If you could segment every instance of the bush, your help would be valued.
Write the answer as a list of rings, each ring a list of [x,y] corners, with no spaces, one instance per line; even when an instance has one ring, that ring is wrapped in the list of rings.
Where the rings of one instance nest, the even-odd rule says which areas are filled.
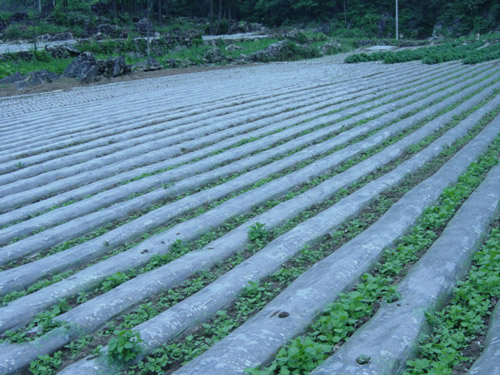
[[[0,66],[0,79],[1,79],[14,74],[16,72],[10,63],[1,63]]]
[[[478,62],[484,59],[494,59],[496,55],[495,51],[500,50],[500,45],[496,45],[479,50],[477,48],[481,47],[484,42],[476,41],[467,43],[461,40],[456,41],[438,46],[424,47],[412,50],[405,50],[393,52],[378,52],[370,54],[363,53],[351,55],[345,59],[345,63],[354,63],[370,61],[382,61],[388,64],[405,62],[419,60],[426,64],[434,64],[456,60],[467,59],[472,56],[475,57],[468,59],[469,63]]]
[[[348,38],[359,39],[363,39],[367,37],[367,36],[366,32],[360,29],[354,28],[350,29],[344,28],[339,28],[335,30],[334,30],[332,34],[336,37]]]
[[[14,23],[12,23],[5,29],[4,34],[4,38],[8,40],[15,39],[25,39],[32,38],[32,32],[30,32],[26,26]]]
[[[7,22],[9,22],[11,17],[13,13],[8,11],[0,11],[0,21]]]

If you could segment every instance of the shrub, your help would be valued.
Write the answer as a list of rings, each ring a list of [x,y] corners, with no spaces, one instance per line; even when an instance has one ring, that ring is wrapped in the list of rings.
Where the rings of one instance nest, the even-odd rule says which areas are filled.
[[[18,39],[22,38],[27,39],[31,37],[32,37],[32,35],[26,26],[14,23],[12,23],[5,29],[4,34],[4,38],[8,40],[11,39]]]

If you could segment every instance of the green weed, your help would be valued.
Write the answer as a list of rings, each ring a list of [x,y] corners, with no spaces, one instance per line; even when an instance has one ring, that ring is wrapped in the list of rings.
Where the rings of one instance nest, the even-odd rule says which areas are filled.
[[[128,330],[121,331],[115,332],[115,336],[111,338],[108,344],[108,356],[112,359],[116,360],[120,362],[127,362],[133,359],[143,351],[140,344],[143,340],[141,338],[139,333]]]

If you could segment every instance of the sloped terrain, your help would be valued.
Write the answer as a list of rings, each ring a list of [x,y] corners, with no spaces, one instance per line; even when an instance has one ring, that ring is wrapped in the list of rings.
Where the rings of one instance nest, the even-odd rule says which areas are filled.
[[[486,350],[476,350],[473,374],[491,374],[498,335],[498,318],[492,320],[490,335],[486,336],[489,319],[500,292],[498,243],[500,184],[500,68],[494,62],[471,66],[449,63],[429,66],[418,63],[386,65],[374,63],[347,65],[326,58],[302,62],[254,66],[1,99],[0,140],[0,374],[245,374],[369,374],[424,373],[441,360],[425,356],[425,349],[440,336],[432,333],[422,342],[422,335],[433,331],[426,312],[458,310],[460,288],[484,274],[489,287],[477,287],[478,298],[467,313],[480,318],[473,326],[483,338],[468,337],[454,350],[463,353],[474,340],[483,340]],[[457,354],[447,367],[466,374],[470,365]]]

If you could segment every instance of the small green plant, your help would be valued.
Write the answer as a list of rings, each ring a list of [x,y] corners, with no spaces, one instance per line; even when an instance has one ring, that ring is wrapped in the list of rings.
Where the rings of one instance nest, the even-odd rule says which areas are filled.
[[[251,242],[257,242],[266,240],[269,236],[269,231],[265,228],[265,224],[263,224],[258,222],[253,225],[250,228],[248,233],[248,237]]]
[[[62,363],[62,352],[58,351],[51,356],[49,355],[39,355],[37,360],[31,362],[29,368],[31,375],[50,375],[55,374],[57,370]]]
[[[26,326],[18,330],[13,331],[7,330],[0,339],[0,342],[20,343],[34,340],[35,338],[40,336],[63,324],[62,322],[54,319],[54,318],[70,309],[69,305],[65,300],[61,300],[58,304],[54,306],[49,310],[41,312]]]
[[[112,275],[103,281],[101,288],[102,291],[105,292],[112,290],[112,289],[128,280],[129,279],[128,275],[122,272],[116,272],[116,273]]]
[[[464,174],[460,176],[456,184],[445,189],[439,199],[439,203],[426,209],[419,222],[410,233],[403,237],[396,249],[386,249],[383,254],[383,261],[377,265],[373,273],[364,274],[361,281],[354,290],[347,293],[340,293],[336,301],[327,306],[323,313],[311,326],[307,334],[295,339],[280,349],[275,359],[268,368],[260,369],[246,369],[247,375],[303,374],[312,370],[332,353],[332,349],[347,339],[360,325],[363,320],[373,315],[376,310],[376,305],[382,301],[393,302],[399,298],[394,278],[404,276],[406,267],[419,259],[418,255],[430,247],[442,229],[453,216],[462,203],[479,185],[490,168],[497,164],[500,147],[500,137],[497,137],[486,153],[482,155],[477,163],[472,163]],[[459,327],[469,318],[468,326],[476,330],[477,326],[469,322],[474,317],[470,314],[464,319],[458,320]],[[417,369],[409,375],[420,374],[422,361],[409,363]],[[458,315],[447,311],[440,319],[447,320],[449,316]],[[456,363],[461,357],[455,353],[451,363]],[[489,284],[489,289],[498,294],[498,286],[493,288]],[[448,374],[448,372],[433,372],[433,374]],[[451,327],[447,326],[444,331],[449,331]],[[443,363],[444,358],[435,363]],[[466,293],[467,298],[474,294]],[[487,309],[490,305],[481,304]],[[498,275],[498,264],[496,270]]]
[[[142,348],[140,344],[143,341],[140,336],[139,332],[134,332],[130,330],[124,330],[122,331],[115,332],[116,336],[111,339],[108,344],[108,355],[111,359],[116,360],[120,362],[127,362],[133,359],[142,352]]]
[[[497,222],[497,226],[493,228],[487,240],[481,250],[474,255],[473,264],[466,279],[458,283],[450,304],[441,311],[437,312],[431,312],[426,315],[428,323],[434,330],[420,342],[419,357],[407,363],[407,370],[404,375],[439,374],[452,374],[453,370],[474,360],[466,355],[466,350],[486,329],[485,322],[500,293],[500,227]]]
[[[498,57],[499,44],[498,43],[490,47],[479,49],[478,48],[484,46],[482,41],[471,41],[462,43],[455,40],[455,42],[443,44],[444,45],[424,47],[412,50],[406,50],[382,52],[378,52],[370,54],[362,53],[350,55],[345,60],[346,63],[354,63],[374,61],[382,61],[387,64],[399,63],[411,61],[420,60],[426,64],[434,64],[456,60],[460,60],[464,59],[464,63],[473,63],[492,60]]]

